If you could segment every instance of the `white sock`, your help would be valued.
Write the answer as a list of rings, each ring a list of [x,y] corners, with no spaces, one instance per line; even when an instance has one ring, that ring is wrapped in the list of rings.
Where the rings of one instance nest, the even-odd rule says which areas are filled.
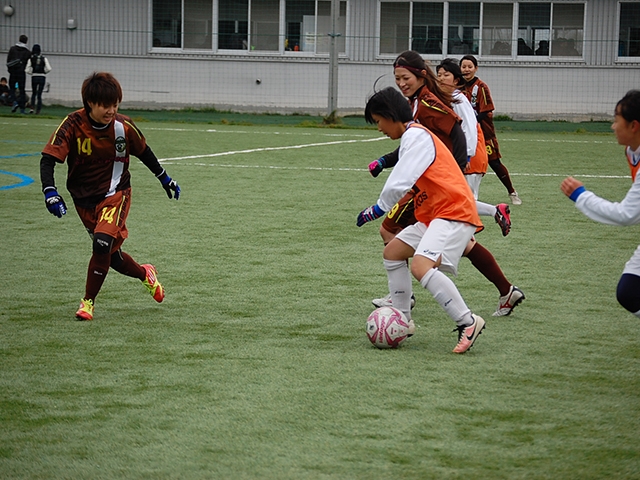
[[[411,276],[406,260],[390,260],[384,259],[384,266],[387,271],[389,291],[391,295],[393,307],[403,312],[409,321],[411,318],[411,301],[412,287]]]
[[[423,277],[420,281],[421,285],[429,291],[449,316],[455,321],[458,326],[469,326],[473,324],[473,320],[470,309],[466,305],[463,299],[452,280],[436,268],[431,268]]]
[[[481,216],[489,216],[494,217],[497,211],[495,205],[487,204],[489,203],[481,202],[476,200],[476,205],[478,213]]]

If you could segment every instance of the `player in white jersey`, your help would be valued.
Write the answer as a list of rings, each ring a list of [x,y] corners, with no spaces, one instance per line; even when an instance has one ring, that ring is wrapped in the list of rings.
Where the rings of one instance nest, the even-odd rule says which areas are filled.
[[[488,161],[485,148],[478,151],[478,134],[482,135],[482,130],[478,131],[478,125],[474,109],[465,95],[457,87],[464,84],[464,78],[457,62],[447,57],[436,67],[437,77],[441,87],[452,94],[452,107],[454,111],[462,120],[462,127],[467,143],[467,153],[470,159],[480,154],[484,156],[481,169],[465,171],[465,177],[477,201],[479,194],[479,189],[482,178],[486,172]],[[509,218],[510,210],[507,204],[492,205],[484,202],[476,201],[479,216],[493,216],[500,225],[500,218]],[[512,224],[509,221],[508,229],[502,231],[504,235],[508,234]]]
[[[610,225],[624,226],[640,224],[640,177],[637,173],[640,169],[640,90],[631,90],[616,104],[614,121],[611,127],[615,134],[619,144],[626,147],[625,152],[631,172],[632,185],[622,202],[612,202],[598,196],[594,193],[585,189],[583,183],[572,177],[567,177],[561,184],[561,191],[575,202],[577,208],[588,217],[597,222]],[[640,318],[640,246],[638,246],[630,259],[626,264],[618,284],[616,293],[618,302],[626,309]]]

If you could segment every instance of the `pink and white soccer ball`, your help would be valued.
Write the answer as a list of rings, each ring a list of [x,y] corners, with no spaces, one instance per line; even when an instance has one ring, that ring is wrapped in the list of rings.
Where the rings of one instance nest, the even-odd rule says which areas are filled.
[[[392,307],[381,307],[373,311],[369,316],[366,323],[366,329],[367,335],[372,344],[381,349],[392,348],[397,348],[409,337],[409,325],[407,319],[401,311]]]

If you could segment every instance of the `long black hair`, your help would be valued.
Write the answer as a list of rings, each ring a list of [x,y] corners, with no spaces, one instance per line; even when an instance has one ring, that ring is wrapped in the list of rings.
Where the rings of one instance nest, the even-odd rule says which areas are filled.
[[[373,117],[374,114],[386,119],[405,123],[413,120],[413,113],[411,108],[405,97],[395,87],[387,87],[373,94],[367,102],[365,109],[365,119],[367,123],[374,124],[376,123]]]

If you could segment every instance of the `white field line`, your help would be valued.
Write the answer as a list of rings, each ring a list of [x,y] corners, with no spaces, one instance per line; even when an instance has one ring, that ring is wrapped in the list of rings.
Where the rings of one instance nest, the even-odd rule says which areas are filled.
[[[516,142],[527,142],[550,143],[568,143],[591,144],[617,144],[617,141],[613,140],[586,140],[548,139],[526,139],[508,138],[504,138],[500,137],[499,142],[507,141]]]
[[[297,137],[300,136],[315,136],[338,137],[364,137],[369,139],[370,135],[363,134],[343,133],[294,132],[281,132],[277,131],[273,132],[265,131],[257,131],[231,130],[203,129],[165,128],[144,128],[144,130],[170,131],[185,132],[216,133],[227,134],[227,133],[238,134],[246,134],[255,135],[259,134],[274,135],[293,135]]]
[[[232,155],[271,151],[298,149],[321,146],[337,145],[342,144],[371,142],[385,140],[387,137],[377,137],[363,140],[348,140],[328,142],[286,146],[276,147],[266,147],[243,150],[222,152],[207,154],[160,159],[160,163],[183,160],[189,160],[203,158],[209,158]]]
[[[307,167],[296,167],[228,164],[194,163],[186,163],[181,160],[193,160],[201,158],[209,158],[247,153],[305,148],[317,146],[334,145],[346,143],[367,142],[384,140],[388,137],[381,136],[362,140],[351,140],[278,147],[271,147],[189,156],[160,159],[163,164],[174,164],[198,166],[206,166],[224,168],[256,168],[294,170],[341,171],[367,171],[367,169],[349,168]],[[147,128],[143,130],[183,132],[250,134],[287,135],[306,136],[351,137],[368,137],[365,135],[352,134],[348,132],[342,133],[294,132],[278,132],[238,130],[197,129],[181,128]],[[501,136],[499,141],[528,142],[553,143],[570,143],[617,144],[616,140],[580,140],[558,139],[549,140],[543,139],[518,139]],[[568,176],[563,174],[535,174],[510,172],[510,176],[557,177],[563,177]],[[619,176],[583,175],[573,174],[577,176],[588,178],[630,178],[630,176]],[[25,122],[0,122],[0,125],[21,125],[26,126],[32,124]],[[489,171],[486,175],[496,175]],[[59,124],[52,124],[53,128]]]
[[[368,168],[355,168],[311,167],[301,167],[287,166],[265,165],[229,164],[215,163],[191,162],[187,163],[183,162],[174,162],[163,160],[159,161],[164,165],[196,166],[203,167],[225,168],[248,169],[290,170],[309,171],[341,171],[364,172],[368,172]],[[620,179],[631,179],[630,175],[586,175],[573,173],[571,174],[553,174],[519,173],[509,172],[510,176],[553,177],[564,178],[568,176],[572,176],[580,178]],[[495,175],[495,172],[487,172],[486,175]]]
[[[256,135],[260,134],[273,135],[317,136],[340,137],[368,137],[364,134],[342,133],[292,132],[279,132],[244,130],[220,130],[211,128],[207,129],[173,128],[158,128],[150,127],[146,128],[142,125],[141,130],[146,131],[190,132],[211,133],[219,133],[224,134],[228,133],[237,134],[247,134]],[[530,142],[553,143],[587,143],[604,144],[606,143],[617,144],[616,139],[608,140],[579,140],[557,139],[546,140],[544,139],[523,139],[509,138],[503,134],[499,134],[499,141]],[[33,124],[29,122],[12,122],[2,121],[0,125],[21,126],[29,126],[33,127]],[[57,127],[60,123],[52,124],[44,123],[37,126],[45,126],[53,128]]]
[[[277,147],[268,147],[234,151],[220,152],[216,153],[160,159],[160,163],[168,165],[201,166],[224,168],[231,168],[287,170],[324,171],[354,171],[358,172],[369,171],[365,168],[304,167],[265,165],[225,164],[196,162],[188,163],[182,160],[191,160],[260,152],[296,149],[312,147],[353,143],[358,143],[385,140],[387,137],[377,137],[364,140],[349,140],[319,143]],[[554,177],[564,177],[568,176],[567,174],[521,173],[510,172],[511,176]],[[584,175],[572,174],[584,178],[608,178],[613,179],[630,178],[630,176],[604,175]],[[496,175],[492,172],[487,172],[487,175]]]
[[[341,137],[363,137],[367,138],[371,135],[349,133],[349,130],[342,133],[316,132],[291,132],[269,131],[232,130],[221,130],[210,128],[206,129],[186,128],[163,128],[145,127],[143,122],[137,125],[143,131],[158,131],[195,133],[246,134],[257,135],[261,134],[272,135],[277,135],[312,136]],[[29,126],[33,127],[33,124],[26,122],[0,122],[0,125],[19,126]],[[37,125],[38,126],[55,128],[59,126],[59,123],[53,124],[42,123]]]

